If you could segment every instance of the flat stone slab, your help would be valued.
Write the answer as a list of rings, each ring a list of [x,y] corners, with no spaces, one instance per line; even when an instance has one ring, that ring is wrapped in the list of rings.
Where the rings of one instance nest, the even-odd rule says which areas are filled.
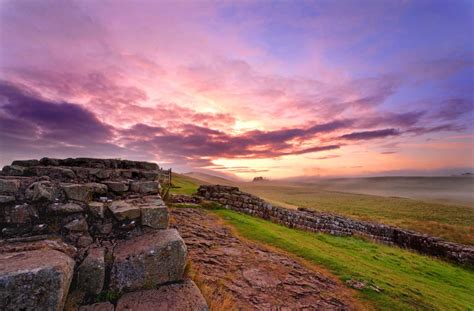
[[[128,311],[132,310],[149,311],[159,310],[178,311],[186,310],[189,311],[205,311],[209,310],[207,304],[200,291],[192,280],[186,280],[183,282],[162,286],[157,289],[136,292],[125,294],[117,303],[116,311]]]
[[[0,193],[13,193],[17,192],[20,186],[20,181],[15,179],[0,179]]]
[[[86,202],[90,201],[92,197],[92,189],[84,184],[61,184],[60,186],[65,193],[67,198],[70,200]]]
[[[166,229],[168,226],[169,217],[168,208],[164,205],[146,204],[140,205],[141,215],[141,224],[155,229]]]
[[[135,192],[143,194],[155,194],[159,192],[160,186],[159,182],[155,181],[137,181],[131,183],[130,190],[133,192]]]
[[[132,203],[122,200],[118,200],[120,201],[113,201],[109,207],[109,209],[114,215],[118,220],[122,220],[129,219],[131,220],[140,218],[141,214],[140,207]]]
[[[90,305],[86,305],[79,307],[79,311],[114,311],[114,305],[109,302],[103,302],[101,303],[97,303]]]
[[[103,302],[101,303],[97,303],[90,305],[86,305],[79,307],[79,311],[114,311],[114,305],[109,302]]]
[[[68,256],[56,250],[43,249],[31,251],[15,253],[8,253],[0,254],[0,310],[63,310],[63,308],[73,274],[75,262]]]
[[[182,280],[186,262],[187,250],[183,240],[175,229],[162,230],[135,237],[129,240],[125,240],[117,245],[114,252],[114,261],[110,276],[110,288],[117,291],[130,291],[143,289],[169,282],[174,282]]]
[[[107,181],[103,183],[106,184],[109,190],[118,193],[125,192],[129,190],[129,185],[127,182],[117,181]]]

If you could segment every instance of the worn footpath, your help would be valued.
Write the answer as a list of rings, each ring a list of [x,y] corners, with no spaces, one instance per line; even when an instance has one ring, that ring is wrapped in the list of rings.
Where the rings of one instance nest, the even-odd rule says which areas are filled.
[[[171,212],[171,225],[178,229],[188,248],[189,256],[194,269],[198,271],[201,278],[207,283],[223,287],[234,299],[238,308],[242,310],[354,310],[355,308],[346,288],[335,280],[324,274],[309,269],[290,257],[257,244],[238,238],[219,218],[208,211],[196,208],[174,208]]]

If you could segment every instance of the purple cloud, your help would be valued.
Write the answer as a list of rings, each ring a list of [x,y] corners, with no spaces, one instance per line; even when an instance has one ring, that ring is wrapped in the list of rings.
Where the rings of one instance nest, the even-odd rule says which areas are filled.
[[[385,129],[369,131],[354,132],[340,136],[340,138],[348,140],[368,140],[373,139],[382,138],[390,136],[397,136],[401,134],[399,131],[393,128],[389,128]]]

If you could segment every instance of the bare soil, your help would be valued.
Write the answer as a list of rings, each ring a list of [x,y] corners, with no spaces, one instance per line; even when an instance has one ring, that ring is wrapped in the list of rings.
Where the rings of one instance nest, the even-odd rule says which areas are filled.
[[[171,210],[172,219],[171,223],[173,227],[177,228],[187,245],[192,268],[198,272],[201,283],[211,284],[231,295],[237,309],[242,310],[355,310],[356,306],[347,288],[334,278],[326,273],[311,269],[290,256],[238,237],[217,216],[206,210],[189,208],[176,208]]]

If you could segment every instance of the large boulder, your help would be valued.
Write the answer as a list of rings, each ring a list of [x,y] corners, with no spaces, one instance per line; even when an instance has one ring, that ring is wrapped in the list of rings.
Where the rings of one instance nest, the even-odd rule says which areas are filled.
[[[59,251],[46,249],[15,253],[8,253],[0,254],[0,310],[63,310],[63,308],[72,278],[75,264],[74,260]]]
[[[77,287],[89,294],[97,295],[101,292],[104,285],[105,274],[104,248],[95,248],[91,247],[88,252],[87,256],[78,268],[77,281]]]
[[[162,230],[135,237],[131,239],[120,242],[116,247],[114,251],[114,261],[111,272],[110,279],[110,289],[118,291],[132,291],[147,288],[160,284],[182,280],[186,261],[187,251],[186,246],[179,234],[174,228],[167,230]]]
[[[33,201],[47,201],[49,202],[54,200],[55,198],[55,189],[53,185],[50,181],[40,181],[32,183],[27,189],[26,188],[25,195],[26,199]]]
[[[112,212],[116,219],[121,221],[127,219],[131,220],[140,218],[141,214],[140,209],[137,205],[131,203],[123,200],[117,200],[119,201],[114,201],[110,204],[109,209]]]
[[[20,181],[16,179],[0,179],[0,193],[8,194],[12,194],[17,192],[20,186]]]
[[[160,187],[160,183],[157,181],[137,181],[131,183],[130,190],[133,192],[144,194],[157,194],[159,191]]]
[[[117,303],[116,311],[127,311],[131,310],[150,311],[158,310],[177,311],[187,310],[188,311],[205,311],[209,310],[206,302],[200,291],[197,287],[194,282],[190,280],[187,280],[183,282],[162,286],[156,289],[134,292],[125,294]]]

